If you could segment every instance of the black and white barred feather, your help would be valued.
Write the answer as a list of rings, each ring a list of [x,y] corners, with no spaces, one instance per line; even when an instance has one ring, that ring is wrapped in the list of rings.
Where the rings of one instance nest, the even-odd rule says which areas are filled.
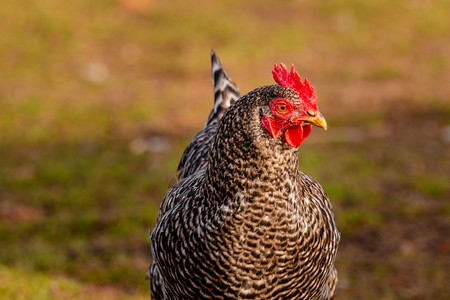
[[[178,167],[179,175],[179,180],[193,174],[201,168],[205,166],[211,140],[217,128],[218,123],[227,109],[240,97],[239,90],[236,84],[232,82],[229,76],[223,67],[220,61],[212,49],[211,56],[212,74],[214,89],[214,106],[203,129],[192,140],[185,150],[182,156]]]
[[[205,128],[209,124],[215,120],[220,120],[225,112],[240,96],[239,90],[236,84],[232,82],[229,76],[226,71],[223,67],[219,59],[216,55],[212,49],[211,56],[212,70],[212,74],[214,89],[214,106],[209,116]]]
[[[333,299],[337,279],[334,263],[340,235],[335,225],[331,203],[322,188],[314,179],[298,170],[298,149],[291,147],[281,138],[272,138],[260,122],[261,116],[269,113],[268,103],[275,98],[288,98],[298,104],[300,100],[294,91],[277,85],[260,87],[242,97],[228,108],[220,119],[213,117],[202,131],[206,138],[194,138],[195,147],[184,153],[185,161],[179,165],[188,170],[168,192],[163,200],[158,214],[156,227],[151,234],[153,260],[149,272],[152,299]],[[213,123],[215,130],[204,131]],[[221,109],[214,109],[211,115],[220,116],[216,113]]]

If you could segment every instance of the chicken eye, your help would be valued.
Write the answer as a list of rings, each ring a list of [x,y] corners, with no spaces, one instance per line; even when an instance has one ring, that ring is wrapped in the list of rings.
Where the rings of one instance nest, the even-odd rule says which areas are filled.
[[[286,104],[277,104],[276,108],[279,113],[284,114],[288,112],[288,108]]]

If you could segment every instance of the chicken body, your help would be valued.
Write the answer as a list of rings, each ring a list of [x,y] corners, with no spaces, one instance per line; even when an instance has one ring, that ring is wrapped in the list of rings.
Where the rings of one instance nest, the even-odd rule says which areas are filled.
[[[151,234],[153,261],[149,271],[151,286],[152,299],[332,299],[337,280],[334,261],[340,236],[334,223],[332,207],[326,194],[316,181],[298,170],[298,148],[290,146],[282,137],[272,138],[262,123],[260,117],[271,115],[269,104],[274,99],[288,99],[298,106],[301,100],[293,90],[277,85],[260,87],[242,97],[227,109],[213,131],[208,147],[203,148],[205,161],[192,167],[193,172],[184,177],[170,189],[164,199],[159,212],[156,227]]]

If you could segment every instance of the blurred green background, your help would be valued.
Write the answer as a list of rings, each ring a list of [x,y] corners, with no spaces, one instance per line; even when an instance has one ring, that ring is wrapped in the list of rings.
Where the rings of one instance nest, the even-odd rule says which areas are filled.
[[[307,76],[319,95],[319,105],[329,124],[328,132],[315,130],[301,148],[301,169],[316,178],[323,186],[332,200],[342,237],[337,262],[340,279],[337,299],[449,299],[450,241],[450,1],[347,0],[313,1],[205,1],[107,0],[90,1],[24,0],[3,2],[0,11],[0,299],[148,299],[148,287],[144,274],[151,259],[148,231],[154,224],[159,204],[174,178],[178,161],[185,146],[206,121],[213,99],[210,69],[210,49],[214,48],[243,95],[261,85],[272,84],[271,71],[274,63],[294,64],[302,77]]]

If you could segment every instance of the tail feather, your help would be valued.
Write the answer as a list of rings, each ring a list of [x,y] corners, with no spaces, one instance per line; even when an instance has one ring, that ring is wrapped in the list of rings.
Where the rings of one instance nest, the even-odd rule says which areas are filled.
[[[206,126],[214,120],[218,120],[222,117],[225,112],[240,96],[239,90],[236,84],[232,82],[229,76],[221,64],[220,60],[212,49],[211,55],[212,71],[212,75],[214,87],[214,97],[215,99],[214,106],[210,114],[206,123]]]
[[[219,121],[230,106],[240,98],[239,90],[236,84],[232,82],[230,78],[220,62],[214,51],[211,52],[212,70],[212,74],[214,86],[214,98],[215,96],[214,106],[210,114],[205,126],[192,140],[185,150],[182,156],[178,167],[180,180],[193,174],[206,166],[209,149],[213,136],[217,128]]]

